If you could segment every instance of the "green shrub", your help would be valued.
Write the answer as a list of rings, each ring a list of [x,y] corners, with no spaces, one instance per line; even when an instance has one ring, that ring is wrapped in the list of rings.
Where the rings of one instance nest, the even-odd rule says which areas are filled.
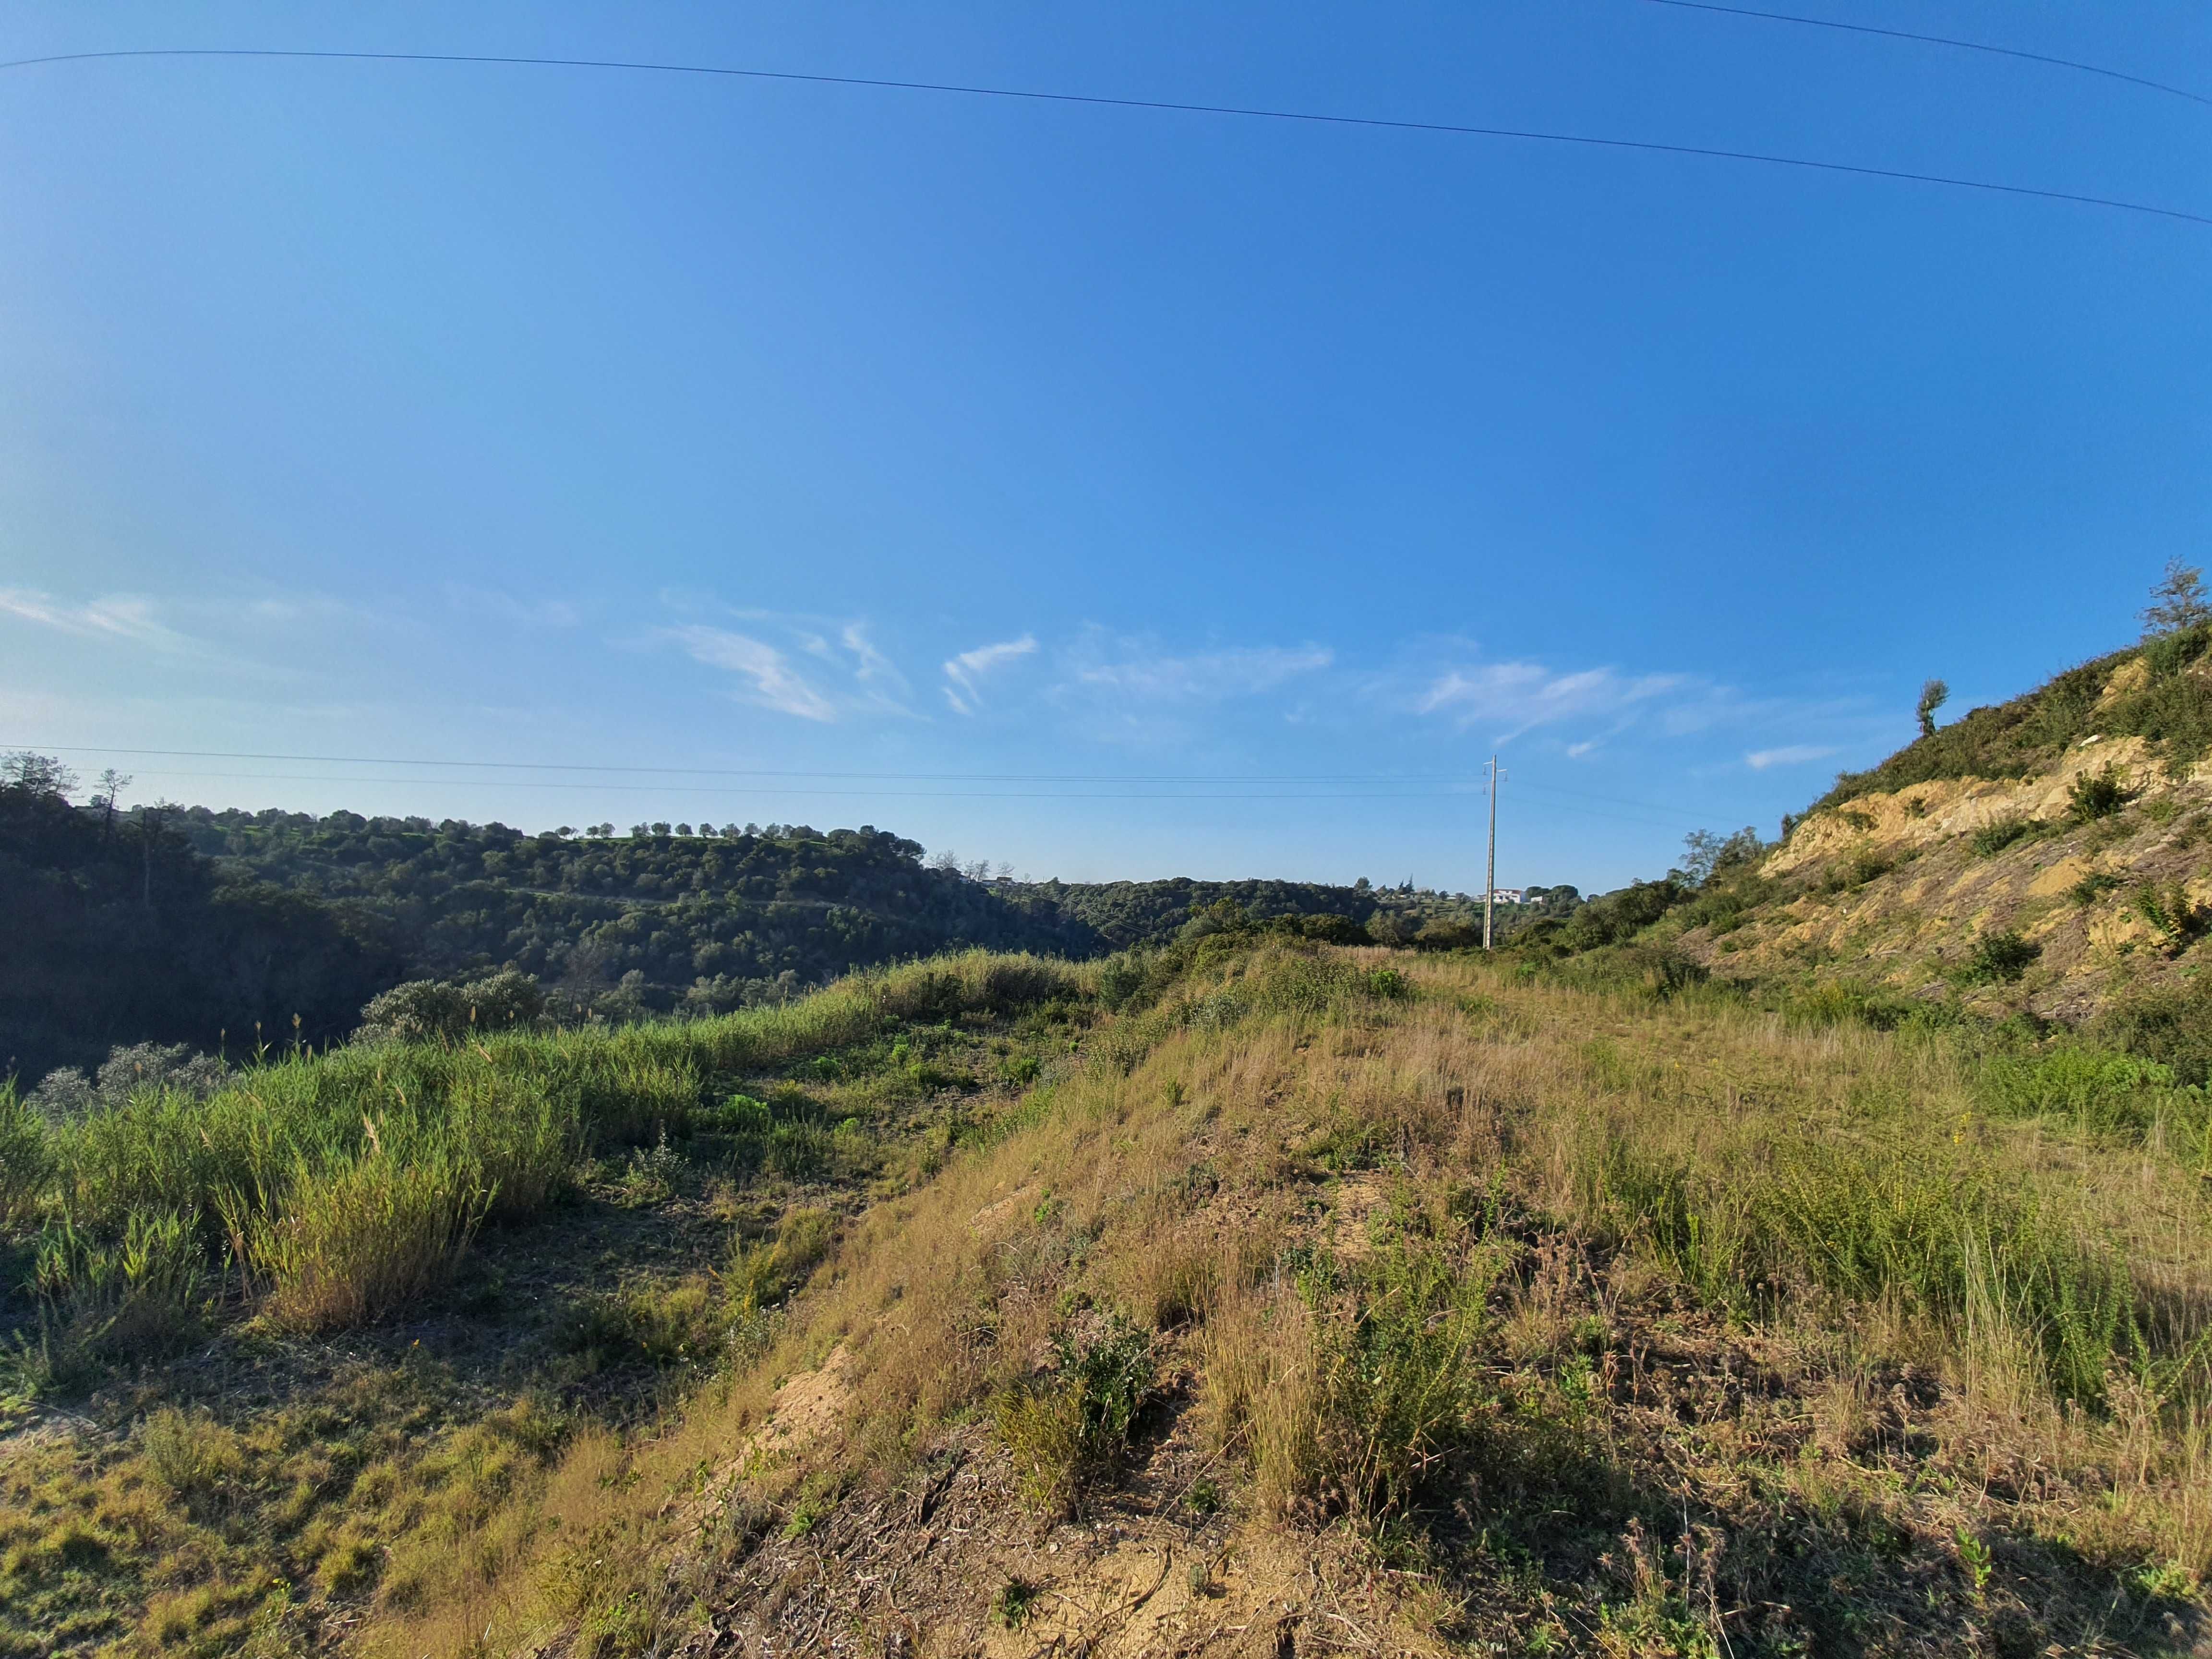
[[[615,1182],[617,1204],[625,1209],[645,1209],[665,1202],[675,1195],[684,1162],[664,1138],[650,1148],[633,1148],[627,1164]]]
[[[52,1159],[44,1118],[18,1092],[13,1079],[0,1079],[0,1234],[13,1231],[27,1224],[35,1213],[52,1171]]]
[[[2134,909],[2153,930],[2169,955],[2179,952],[2204,929],[2206,913],[2191,899],[2182,881],[2164,883],[2146,882],[2135,891],[2132,902]]]
[[[1145,989],[1146,980],[1145,960],[1139,953],[1129,952],[1110,957],[1101,970],[1098,992],[1100,1003],[1110,1012],[1120,1012],[1134,1001]]]
[[[750,1314],[778,1304],[801,1285],[830,1250],[836,1237],[836,1218],[828,1210],[809,1206],[792,1209],[782,1219],[771,1240],[737,1240],[723,1278],[730,1302],[742,1314]]]
[[[1382,967],[1369,970],[1364,977],[1363,988],[1369,995],[1384,1000],[1401,1000],[1412,995],[1412,985],[1406,976],[1395,969]]]
[[[658,1368],[713,1363],[724,1356],[736,1312],[711,1281],[696,1276],[667,1286],[648,1286],[621,1292],[589,1294],[580,1300],[561,1328],[562,1346],[587,1359],[592,1370],[629,1362]]]
[[[201,1330],[207,1273],[204,1252],[188,1217],[171,1212],[149,1210],[127,1218],[118,1237],[103,1238],[77,1226],[66,1213],[46,1224],[37,1240],[31,1286],[38,1302],[39,1334],[36,1343],[19,1342],[11,1366],[35,1392],[70,1392],[92,1383],[106,1365],[159,1358],[173,1352]]]
[[[1064,1329],[1053,1339],[1058,1370],[1030,1386],[1005,1389],[993,1401],[994,1420],[1001,1438],[1012,1453],[1026,1492],[1041,1514],[1052,1518],[1073,1512],[1085,1481],[1109,1468],[1126,1449],[1134,1417],[1153,1391],[1157,1376],[1151,1335],[1116,1312],[1080,1340]]]
[[[773,1126],[771,1109],[763,1102],[742,1093],[733,1093],[717,1107],[702,1114],[695,1121],[695,1127],[727,1134],[750,1134],[765,1136]]]
[[[1976,1073],[1977,1091],[1985,1109],[1996,1115],[2048,1117],[2067,1121],[2085,1132],[2143,1137],[2160,1121],[2184,1123],[2201,1135],[2209,1109],[2203,1094],[2179,1089],[2173,1067],[2137,1056],[2067,1042],[2032,1055],[1998,1054],[1984,1060]]]
[[[141,1428],[141,1443],[148,1469],[155,1482],[174,1498],[188,1500],[209,1493],[240,1472],[245,1462],[237,1435],[216,1422],[205,1407],[186,1411],[169,1406],[155,1411]]]
[[[366,1042],[440,1041],[457,1042],[490,1034],[533,1027],[545,1010],[545,994],[535,978],[512,968],[473,981],[462,983],[425,980],[404,983],[378,994],[362,1011],[363,1024],[355,1040]]]
[[[1784,1002],[1781,1012],[1790,1023],[1820,1028],[1857,1023],[1877,1030],[1893,1030],[1916,1012],[1914,1005],[1891,990],[1838,981],[1826,981],[1791,994]]]
[[[2084,907],[2092,905],[2105,894],[2115,890],[2124,884],[2121,878],[2113,872],[2100,871],[2092,871],[2083,875],[2069,890],[2069,896],[2075,905]]]
[[[2025,1334],[2039,1349],[2049,1382],[2061,1396],[2092,1403],[2102,1398],[2108,1370],[2133,1364],[2152,1310],[2139,1297],[2124,1261],[2039,1207],[2032,1196],[1981,1180],[1911,1143],[1803,1144],[1771,1150],[1756,1167],[1696,1167],[1678,1158],[1656,1158],[1615,1137],[1584,1179],[1629,1235],[1642,1237],[1668,1266],[1717,1304],[1747,1311],[1776,1308],[1808,1283],[1862,1303],[1895,1300],[1963,1328],[1975,1307]]]
[[[447,1131],[458,1159],[468,1169],[475,1183],[490,1195],[490,1214],[505,1220],[524,1220],[541,1212],[570,1186],[581,1152],[580,1127],[574,1117],[518,1077],[489,1073],[466,1077],[448,1097]]]
[[[2201,658],[2212,644],[2212,627],[2201,625],[2162,635],[2148,642],[2141,653],[2154,684],[2172,678]]]
[[[2212,981],[2196,977],[2140,989],[2117,999],[2087,1024],[2084,1035],[2101,1046],[2160,1063],[2171,1070],[2178,1084],[2200,1087],[2212,1082]]]
[[[2080,775],[2069,787],[2069,814],[2076,823],[2086,823],[2111,817],[2124,808],[2134,797],[2115,765],[2108,764],[2099,772]]]
[[[1373,1522],[1402,1511],[1465,1442],[1486,1398],[1487,1377],[1474,1354],[1486,1322],[1488,1300],[1503,1262],[1494,1251],[1401,1225],[1375,1257],[1347,1275],[1324,1259],[1299,1274],[1299,1290],[1314,1310],[1315,1424],[1310,1497]]]
[[[1039,1586],[1017,1577],[1008,1580],[992,1599],[990,1612],[993,1622],[1007,1631],[1018,1631],[1026,1622],[1041,1592]]]
[[[763,1164],[770,1173],[794,1182],[811,1181],[824,1176],[831,1166],[832,1135],[817,1124],[783,1122],[775,1125],[766,1140]]]
[[[1978,856],[1987,857],[1994,856],[2021,839],[2039,833],[2039,826],[2033,821],[2017,814],[1997,818],[1975,830],[1970,839],[1971,848]]]
[[[2012,929],[1984,936],[1958,974],[1961,982],[1983,985],[2017,981],[2040,954],[2042,947]]]

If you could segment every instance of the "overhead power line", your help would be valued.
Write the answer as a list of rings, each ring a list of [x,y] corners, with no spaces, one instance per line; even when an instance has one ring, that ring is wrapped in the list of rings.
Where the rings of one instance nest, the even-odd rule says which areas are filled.
[[[1649,3],[1683,9],[1898,40],[2017,59],[2086,73],[2185,99],[2200,105],[2212,106],[2212,98],[2183,88],[2114,69],[2072,59],[1986,43],[1882,27],[1714,3],[1708,0],[1644,0]]]
[[[665,74],[902,91],[1030,102],[1246,118],[1318,125],[1447,135],[1662,155],[1781,167],[2059,202],[2212,226],[2212,216],[2120,198],[1971,178],[1747,150],[1539,130],[956,83],[649,61],[510,55],[259,48],[181,47],[108,50],[52,54],[0,63],[0,71],[81,62],[187,58],[338,61],[554,68]]]
[[[666,775],[943,781],[1106,782],[1267,782],[1275,783],[1437,781],[1469,779],[1472,774],[1345,774],[1262,775],[1230,774],[1115,775],[1019,773],[881,772],[622,765],[573,763],[460,760],[420,757],[368,757],[248,751],[219,751],[33,744],[23,745],[39,752],[98,754],[173,758],[254,760],[295,763],[455,768],[470,769],[557,771]]]
[[[141,772],[143,777],[468,787],[496,787],[572,792],[852,798],[1189,800],[1442,799],[1481,793],[1481,777],[1465,773],[1218,774],[1068,774],[1004,772],[885,772],[617,765],[585,763],[457,760],[416,757],[343,757],[274,751],[215,751],[42,744],[6,744],[0,750],[138,758],[264,762],[288,764],[444,769],[444,778],[181,769]],[[1659,827],[1710,824],[1713,812],[1531,782],[1522,787],[1578,802],[1577,812]],[[1033,786],[1026,790],[907,790],[823,787],[853,783],[1018,784]],[[669,779],[657,783],[551,781],[514,775],[530,772]],[[1162,785],[1142,792],[1073,788],[1103,785]],[[766,780],[737,787],[678,780]],[[494,779],[451,776],[471,769],[506,775]],[[1372,788],[1323,789],[1329,785],[1371,785]],[[1252,786],[1291,786],[1263,791]]]

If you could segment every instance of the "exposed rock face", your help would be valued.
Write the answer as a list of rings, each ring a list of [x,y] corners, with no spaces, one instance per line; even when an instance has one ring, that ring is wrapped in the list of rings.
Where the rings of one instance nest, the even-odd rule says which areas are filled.
[[[2075,743],[2052,769],[2026,779],[1950,778],[1863,795],[1807,817],[1761,868],[1785,890],[1731,930],[1692,929],[1682,946],[1718,973],[1735,976],[1796,973],[1881,983],[1911,994],[1957,982],[1986,939],[2017,933],[2033,954],[2016,975],[1963,988],[1988,1012],[2015,1008],[2075,1022],[2116,994],[2194,969],[2201,936],[2212,930],[2212,775],[2202,763],[2172,769],[2142,737],[2091,735]],[[2110,781],[2116,806],[2099,817],[2075,810],[2085,780]],[[2133,694],[2148,671],[2136,659],[2115,671],[2103,702]]]

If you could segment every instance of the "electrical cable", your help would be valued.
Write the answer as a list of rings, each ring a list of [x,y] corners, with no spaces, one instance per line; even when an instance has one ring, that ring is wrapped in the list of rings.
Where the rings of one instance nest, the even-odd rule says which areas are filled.
[[[2212,106],[2212,98],[2188,89],[2117,70],[2055,56],[1980,42],[1893,28],[1713,3],[1709,0],[1647,0],[1644,3],[1684,9],[1881,37],[1999,56],[2079,71],[2176,96],[2203,105]]]
[[[1001,773],[866,772],[623,765],[592,763],[323,756],[275,752],[188,750],[44,744],[16,745],[43,752],[121,755],[173,758],[248,760],[314,764],[441,767],[495,770],[550,770],[643,775],[923,781],[1124,782],[1247,782],[1437,781],[1474,775],[1457,773],[1437,775],[1340,774],[1282,775],[1108,775]]]
[[[650,794],[665,798],[676,794],[748,797],[766,795],[815,798],[1077,800],[1103,799],[1161,800],[1290,800],[1478,798],[1480,790],[1268,791],[1200,792],[926,790],[773,787],[555,781],[524,779],[501,780],[495,787],[471,779],[340,776],[260,772],[159,771],[144,775],[149,777],[337,783],[353,785],[507,788]]]
[[[683,75],[904,91],[1087,106],[1251,118],[1302,124],[1472,137],[1675,155],[1807,170],[2053,201],[2212,226],[2212,216],[2130,200],[1969,178],[1745,150],[1544,131],[976,85],[659,62],[511,55],[294,49],[193,47],[123,49],[61,53],[0,62],[0,71],[80,62],[171,58],[275,59],[560,68]]]
[[[1462,788],[1382,788],[1373,791],[1212,793],[1077,794],[1054,790],[1004,794],[953,790],[915,795],[894,791],[780,788],[709,789],[699,785],[553,784],[526,780],[511,780],[514,787],[619,790],[625,793],[672,793],[687,787],[701,793],[882,795],[890,798],[1066,799],[1425,799],[1482,796],[1482,781],[1474,774],[1052,774],[994,772],[879,772],[622,765],[592,763],[324,756],[273,751],[215,751],[32,744],[9,746],[40,752],[186,759],[243,760],[325,765],[432,768],[507,772],[551,771],[678,778],[756,778],[781,781],[820,779],[833,782],[1021,783],[1044,786],[1115,784],[1192,785],[1464,784]],[[1711,815],[1668,805],[1529,781],[1512,787],[1703,824]],[[148,775],[167,777],[430,785],[447,781],[424,778],[314,776],[256,772],[167,770]],[[474,787],[497,780],[452,780]]]

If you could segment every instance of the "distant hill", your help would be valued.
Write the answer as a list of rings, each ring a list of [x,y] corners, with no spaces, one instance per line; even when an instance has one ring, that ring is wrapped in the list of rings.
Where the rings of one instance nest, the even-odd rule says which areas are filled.
[[[710,1013],[781,996],[853,968],[971,945],[1081,957],[1103,949],[1103,939],[1048,902],[1008,894],[923,862],[920,844],[872,828],[819,831],[803,824],[738,834],[530,835],[496,823],[194,809],[179,815],[180,831],[218,867],[327,901],[356,903],[376,914],[420,975],[450,979],[513,966],[562,989],[570,1003],[619,1017],[678,1011]]]
[[[119,813],[70,803],[53,784],[60,770],[46,762],[0,791],[0,894],[19,931],[0,977],[0,1060],[32,1079],[54,1066],[95,1064],[112,1044],[151,1041],[250,1044],[256,1020],[268,1037],[321,1043],[345,1036],[370,996],[404,979],[467,980],[511,967],[538,978],[560,1016],[620,1020],[717,1012],[787,998],[851,969],[973,945],[1079,958],[1171,940],[1200,911],[1227,900],[1254,918],[1325,914],[1388,940],[1411,939],[1434,924],[1478,925],[1480,901],[1437,891],[1266,880],[994,883],[925,861],[919,843],[874,829],[819,830],[800,824],[696,834],[642,825],[630,834],[526,833],[497,823],[192,807]],[[1501,937],[1543,908],[1500,906]]]

